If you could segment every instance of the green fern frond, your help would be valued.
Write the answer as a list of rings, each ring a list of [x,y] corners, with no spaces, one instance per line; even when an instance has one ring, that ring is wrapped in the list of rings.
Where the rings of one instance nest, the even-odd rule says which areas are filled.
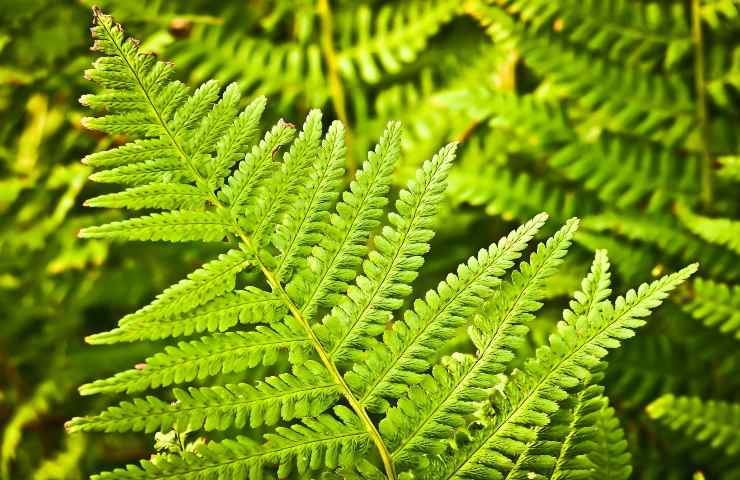
[[[594,427],[595,436],[594,441],[594,448],[586,455],[593,467],[592,478],[605,478],[623,480],[629,479],[632,473],[631,456],[628,450],[624,432],[619,423],[614,408],[608,405],[608,400],[604,399],[603,406],[597,414],[597,418]]]
[[[436,377],[442,381],[438,386],[439,394],[426,399],[410,393],[423,402],[412,408],[403,409],[410,418],[404,418],[392,407],[381,424],[381,430],[394,446],[393,459],[405,467],[420,455],[432,455],[440,453],[444,447],[444,437],[452,434],[454,429],[465,424],[464,416],[473,414],[487,397],[496,375],[503,373],[508,363],[514,356],[514,351],[521,346],[528,328],[524,325],[542,305],[537,300],[542,296],[542,286],[545,280],[555,274],[565,255],[579,222],[573,219],[544,244],[540,244],[528,263],[522,262],[519,270],[513,273],[511,281],[504,284],[493,297],[482,315],[475,318],[468,334],[478,350],[476,357],[456,356],[446,361],[450,373],[438,370]],[[451,374],[455,381],[449,379]]]
[[[241,290],[225,293],[202,305],[184,313],[168,317],[156,315],[152,316],[145,315],[137,318],[129,316],[127,321],[110,331],[90,335],[85,340],[92,344],[102,344],[126,341],[155,340],[171,337],[187,336],[195,333],[210,332],[223,332],[239,324],[247,325],[259,323],[272,324],[283,317],[287,311],[280,298],[273,294],[251,286]]]
[[[455,329],[480,308],[493,293],[493,289],[501,282],[500,278],[519,256],[546,220],[546,215],[541,214],[500,240],[459,266],[456,274],[450,274],[433,290],[414,302],[413,310],[404,311],[403,320],[395,323],[392,330],[384,334],[383,343],[375,346],[368,351],[368,358],[361,362],[356,362],[352,372],[346,374],[347,381],[360,396],[361,401],[372,411],[382,411],[388,406],[384,398],[399,398],[409,385],[416,384],[430,365],[429,359]]]
[[[678,217],[685,227],[698,236],[711,243],[724,246],[740,255],[740,222],[729,219],[721,218],[712,218],[696,214],[683,205],[677,205],[676,212]]]
[[[390,187],[390,178],[400,155],[400,124],[391,122],[374,151],[369,153],[368,158],[340,202],[335,208],[336,213],[330,217],[330,224],[325,226],[324,235],[308,260],[309,265],[317,265],[318,268],[307,271],[305,275],[295,275],[286,286],[286,291],[301,307],[302,315],[311,319],[322,302],[330,306],[335,294],[345,291],[356,274],[356,270],[367,250],[366,243],[372,230],[379,224],[379,218],[387,201],[386,194]]]
[[[450,21],[460,10],[460,2],[445,0],[423,1],[414,0],[395,6],[387,5],[380,9],[374,18],[369,6],[362,5],[354,11],[349,11],[340,23],[343,27],[338,44],[337,62],[344,77],[351,80],[359,78],[369,83],[377,83],[382,78],[381,69],[391,73],[399,73],[402,65],[415,60],[419,52],[423,50],[428,39],[436,33],[442,25]]]
[[[682,308],[688,312],[696,319],[702,321],[706,326],[718,328],[723,333],[734,336],[740,340],[740,286],[736,285],[732,286],[726,284],[699,278],[693,282],[693,299]]]
[[[184,210],[197,210],[203,208],[208,200],[207,196],[194,186],[185,184],[167,183],[152,183],[130,188],[121,192],[103,195],[87,200],[84,206],[112,208],[125,208],[134,210],[145,209]]]
[[[310,340],[291,317],[287,317],[283,322],[276,322],[269,326],[257,326],[254,331],[218,333],[188,342],[180,342],[175,346],[167,346],[163,352],[157,353],[135,368],[80,387],[80,393],[84,395],[124,391],[129,393],[201,379],[223,373],[242,372],[261,364],[266,365],[275,364],[281,352],[288,352],[291,360],[299,364],[299,359],[306,358],[311,347]]]
[[[288,373],[266,378],[253,386],[245,383],[199,388],[190,387],[187,391],[180,389],[173,389],[174,403],[169,403],[152,396],[126,401],[93,417],[79,417],[68,422],[67,429],[72,432],[81,431],[105,431],[109,432],[142,431],[151,432],[168,430],[172,427],[178,431],[210,430],[224,430],[232,426],[239,428],[247,426],[254,428],[264,425],[274,425],[278,422],[317,416],[333,405],[340,395],[339,389],[323,366],[310,360]]]
[[[740,258],[738,254],[723,247],[708,244],[683,227],[679,221],[672,216],[655,214],[648,220],[630,212],[607,212],[602,214],[592,216],[583,221],[583,229],[593,233],[609,232],[618,235],[618,242],[625,238],[638,241],[649,246],[654,246],[671,256],[685,261],[694,259],[702,262],[704,271],[713,275],[732,280],[740,277],[740,269],[736,268],[737,262]],[[621,263],[623,268],[629,267],[626,259],[631,253],[626,251],[625,257]],[[634,255],[638,247],[631,245],[629,251]]]
[[[94,34],[104,55],[88,75],[103,85],[101,93],[84,100],[101,111],[87,126],[132,138],[129,144],[86,160],[107,170],[97,174],[106,181],[119,181],[131,187],[89,200],[89,205],[163,211],[81,230],[84,237],[219,242],[226,252],[167,289],[146,306],[122,319],[115,329],[88,337],[90,344],[193,336],[161,350],[133,368],[80,387],[81,394],[130,392],[163,389],[155,395],[123,401],[98,415],[74,418],[66,425],[72,431],[203,432],[204,438],[171,447],[172,452],[94,478],[401,478],[396,470],[425,479],[544,476],[554,467],[564,471],[585,449],[576,430],[587,415],[579,409],[565,439],[549,438],[548,423],[569,392],[589,381],[609,348],[630,337],[646,315],[696,269],[694,265],[617,299],[615,308],[606,299],[610,295],[609,263],[602,250],[546,345],[520,369],[528,326],[548,294],[547,283],[561,265],[579,224],[573,217],[552,238],[541,244],[506,282],[501,281],[547,218],[542,213],[458,267],[397,318],[428,252],[456,147],[455,142],[422,164],[405,189],[399,191],[394,210],[381,222],[402,148],[400,123],[389,124],[344,194],[345,130],[335,122],[322,139],[323,129],[319,110],[311,110],[301,130],[281,119],[260,138],[259,121],[266,103],[261,97],[240,112],[240,87],[231,84],[223,92],[216,82],[207,81],[193,92],[171,78],[171,67],[141,53],[110,18],[96,10]],[[377,45],[349,60],[370,82],[371,69],[398,70],[460,6],[446,1],[381,9],[372,26],[388,36],[395,31],[426,29],[411,42],[404,34],[395,39],[405,54],[373,54]],[[586,144],[563,110],[543,108],[537,117],[525,112],[538,109],[534,99],[512,114],[511,126],[524,132],[542,127],[543,145],[519,150],[544,155],[550,145]],[[574,197],[525,191],[529,209],[539,208],[540,193],[558,213],[587,207]],[[476,353],[443,356],[449,340],[465,325]],[[619,427],[605,420],[604,438],[613,439],[608,452],[624,463]],[[273,432],[231,439],[231,431],[248,429]],[[256,366],[268,367],[255,383],[225,383],[254,377]],[[623,183],[602,199],[630,195]],[[409,12],[434,19],[428,26]],[[205,438],[212,430],[221,443]],[[648,194],[632,196],[631,206]],[[567,182],[559,179],[554,188],[561,189]]]
[[[368,436],[362,424],[350,410],[344,407],[335,407],[334,415],[324,414],[317,417],[304,419],[303,423],[294,425],[290,428],[278,427],[274,433],[266,435],[266,444],[257,447],[252,440],[242,437],[217,443],[202,444],[194,453],[159,455],[141,462],[141,466],[130,466],[126,469],[118,469],[91,477],[97,480],[109,480],[173,478],[187,478],[191,480],[203,480],[215,478],[246,478],[257,480],[270,477],[264,474],[263,467],[277,465],[277,476],[284,479],[293,471],[302,476],[313,470],[348,465],[365,456],[368,446]]]
[[[296,202],[297,208],[286,211],[283,221],[277,226],[273,243],[281,254],[276,270],[279,278],[285,278],[310,255],[310,246],[319,243],[321,227],[329,216],[329,208],[339,195],[341,179],[344,172],[345,155],[344,128],[340,122],[333,122],[328,131],[319,151],[319,160],[315,170],[310,171],[308,183],[301,188]]]
[[[681,5],[653,3],[648,6],[637,5],[625,0],[613,0],[602,2],[597,0],[548,2],[544,0],[496,0],[497,4],[513,15],[518,15],[520,20],[538,32],[551,28],[572,42],[604,55],[611,59],[639,65],[654,66],[662,57],[669,68],[691,49],[690,32],[686,9]]]
[[[669,428],[681,432],[698,443],[705,443],[716,449],[721,450],[730,457],[736,456],[740,449],[740,405],[721,401],[704,401],[695,397],[678,397],[670,394],[662,396],[647,407],[647,411],[650,416]]]
[[[428,250],[433,233],[430,228],[446,185],[446,179],[454,157],[456,145],[451,143],[420,168],[415,179],[409,181],[407,189],[401,191],[396,206],[396,211],[388,215],[388,224],[379,235],[373,238],[375,249],[369,252],[368,259],[363,265],[364,274],[357,277],[355,284],[348,289],[346,295],[314,331],[322,342],[328,346],[329,355],[339,364],[345,363],[357,355],[359,349],[367,346],[368,340],[381,334],[393,311],[401,307],[403,299],[411,293],[410,283],[416,278],[418,269],[423,265],[423,256]]]
[[[688,84],[679,76],[659,76],[636,67],[630,68],[587,53],[553,35],[535,35],[507,13],[497,7],[478,5],[473,9],[473,15],[485,26],[489,26],[489,32],[496,41],[506,41],[517,46],[531,68],[553,83],[578,105],[588,118],[591,125],[598,125],[617,132],[633,133],[671,147],[679,147],[696,140],[691,138],[697,128],[691,92]]]
[[[230,232],[231,225],[226,217],[218,213],[207,211],[185,211],[175,210],[168,212],[151,214],[127,220],[112,222],[105,225],[85,228],[78,235],[83,238],[109,238],[119,240],[157,241],[182,242],[194,241],[217,242],[223,241]]]
[[[518,457],[526,443],[532,440],[532,431],[525,427],[545,426],[549,421],[549,417],[558,410],[558,404],[568,397],[566,391],[578,385],[611,349],[618,347],[621,341],[634,335],[633,330],[645,324],[644,318],[666,298],[669,292],[696,271],[697,265],[692,265],[676,273],[664,277],[650,284],[643,284],[637,291],[631,290],[623,297],[617,297],[614,306],[603,301],[601,308],[588,317],[580,317],[575,325],[559,324],[557,333],[551,335],[549,346],[538,349],[536,358],[526,364],[525,369],[512,375],[506,386],[504,399],[494,405],[495,417],[480,433],[476,433],[470,445],[462,447],[454,456],[453,461],[442,465],[444,476],[439,478],[477,478],[483,471],[493,474],[508,463],[504,459]]]

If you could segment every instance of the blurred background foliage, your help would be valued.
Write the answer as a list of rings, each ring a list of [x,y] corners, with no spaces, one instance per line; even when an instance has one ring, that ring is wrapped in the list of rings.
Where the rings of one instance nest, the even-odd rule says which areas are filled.
[[[699,438],[718,424],[740,425],[740,418],[708,418],[686,435],[678,435],[652,418],[664,412],[646,406],[667,393],[733,403],[740,401],[740,286],[740,145],[740,1],[731,0],[408,0],[388,2],[339,0],[163,1],[108,0],[96,2],[142,41],[143,48],[174,62],[182,80],[193,85],[209,78],[238,82],[247,99],[261,93],[269,97],[267,125],[282,117],[298,124],[314,106],[349,125],[350,170],[356,167],[390,118],[405,123],[404,163],[398,174],[399,183],[446,141],[463,142],[430,260],[419,278],[419,291],[435,284],[460,261],[539,211],[546,211],[560,223],[574,215],[584,219],[575,250],[549,291],[552,300],[532,330],[529,349],[543,342],[559,318],[559,311],[585,271],[593,248],[607,248],[623,285],[644,281],[692,261],[701,261],[700,278],[674,296],[644,331],[611,359],[604,383],[626,430],[634,460],[635,478],[685,478],[700,470],[709,478],[740,478],[737,450]],[[117,214],[83,209],[83,200],[106,190],[87,181],[90,169],[78,161],[87,153],[123,142],[82,129],[79,96],[92,87],[81,75],[92,59],[88,51],[91,0],[0,0],[0,300],[2,319],[0,342],[0,476],[10,479],[73,479],[139,458],[156,448],[152,436],[65,435],[63,421],[99,407],[100,399],[78,397],[77,384],[131,366],[158,346],[85,347],[84,336],[111,328],[118,319],[209,258],[199,245],[185,250],[78,240],[75,232]]]

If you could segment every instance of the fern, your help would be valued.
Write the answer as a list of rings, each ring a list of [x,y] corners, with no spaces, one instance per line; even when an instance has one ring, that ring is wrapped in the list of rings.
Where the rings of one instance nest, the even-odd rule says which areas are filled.
[[[676,397],[670,394],[659,398],[648,406],[648,414],[655,419],[673,430],[680,431],[699,442],[706,443],[717,449],[723,450],[725,454],[731,457],[735,456],[740,449],[740,439],[738,435],[738,425],[740,413],[740,405],[725,402],[709,401],[703,401],[697,398],[687,397]]]
[[[317,470],[345,476],[397,479],[407,471],[423,479],[532,474],[542,465],[557,465],[557,451],[576,452],[579,446],[573,435],[557,438],[540,453],[537,439],[565,401],[578,401],[578,387],[588,380],[605,355],[645,324],[645,317],[698,268],[694,264],[610,301],[610,275],[606,252],[598,251],[590,272],[548,342],[530,357],[522,349],[528,329],[577,231],[578,219],[571,219],[504,279],[547,218],[542,213],[460,265],[457,272],[403,309],[428,249],[456,150],[453,142],[423,163],[398,196],[384,223],[380,220],[389,202],[392,175],[401,153],[401,125],[392,121],[346,190],[340,195],[345,149],[342,125],[334,123],[322,140],[321,113],[312,110],[300,131],[282,119],[258,140],[256,125],[265,100],[254,100],[240,113],[238,87],[206,82],[193,92],[171,78],[171,66],[144,54],[113,20],[95,9],[95,49],[103,53],[87,76],[101,85],[104,91],[85,101],[104,112],[85,121],[86,127],[134,138],[116,154],[95,154],[106,171],[161,163],[162,175],[138,174],[137,184],[92,200],[87,204],[164,210],[81,230],[80,237],[206,243],[227,250],[157,296],[150,304],[121,319],[116,329],[87,337],[90,343],[113,343],[189,336],[130,369],[80,387],[81,394],[132,392],[197,383],[122,402],[96,415],[74,418],[66,424],[69,431],[160,432],[172,429],[181,441],[189,431],[224,431],[223,440],[182,444],[135,465],[101,474],[94,478],[270,478],[307,477]],[[589,453],[595,471],[620,479],[629,468],[614,413],[602,403],[596,437],[607,439]],[[439,355],[462,326],[477,350],[476,354]],[[230,377],[259,376],[258,364],[273,372],[260,380],[229,383]],[[502,396],[491,401],[492,387],[502,382]],[[173,154],[164,160],[155,153],[163,149]]]

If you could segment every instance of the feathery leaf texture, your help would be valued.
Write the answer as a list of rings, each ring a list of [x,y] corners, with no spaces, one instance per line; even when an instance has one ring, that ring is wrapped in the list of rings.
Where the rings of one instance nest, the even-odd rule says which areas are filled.
[[[706,326],[719,328],[721,332],[733,336],[740,340],[740,286],[736,285],[732,286],[722,283],[700,278],[695,280],[692,285],[693,296],[690,302],[682,307],[695,318],[702,321]]]
[[[161,293],[150,304],[122,318],[115,329],[90,336],[87,341],[100,344],[185,337],[130,369],[81,386],[81,394],[158,391],[67,422],[69,431],[144,432],[223,432],[223,441],[197,441],[186,448],[95,476],[99,479],[306,478],[323,469],[320,475],[398,480],[400,470],[422,478],[518,478],[550,470],[608,472],[617,479],[630,471],[620,428],[599,388],[585,386],[609,349],[616,348],[672,290],[696,270],[695,264],[610,302],[609,262],[601,249],[548,343],[516,370],[530,322],[543,305],[547,284],[562,263],[580,222],[573,217],[505,278],[548,218],[541,213],[468,260],[394,319],[408,297],[426,255],[458,145],[449,144],[423,163],[399,195],[385,222],[381,220],[391,196],[391,179],[401,154],[401,124],[391,121],[344,193],[345,127],[335,121],[324,135],[321,111],[311,110],[300,130],[283,119],[263,134],[258,125],[266,103],[261,96],[243,108],[239,87],[207,81],[193,92],[172,78],[172,66],[143,53],[108,16],[95,9],[95,48],[104,54],[87,74],[103,91],[82,100],[102,114],[84,121],[86,127],[132,138],[128,144],[88,156],[85,162],[102,169],[94,179],[124,184],[122,191],[89,199],[89,206],[161,211],[82,230],[81,237],[144,240],[219,242],[225,251]],[[440,356],[450,338],[465,326],[477,353]],[[436,21],[423,28],[428,36],[458,8],[456,1],[434,3]],[[259,366],[269,367],[261,380],[241,382]],[[390,71],[398,59],[381,55],[381,64]],[[251,429],[268,431],[258,440]],[[408,56],[421,47],[409,44]],[[385,32],[384,16],[376,27]]]
[[[678,397],[671,394],[667,394],[652,402],[647,408],[648,415],[672,430],[681,432],[697,442],[707,444],[716,449],[721,450],[730,457],[736,456],[740,450],[740,404],[711,400],[707,401],[694,397]]]

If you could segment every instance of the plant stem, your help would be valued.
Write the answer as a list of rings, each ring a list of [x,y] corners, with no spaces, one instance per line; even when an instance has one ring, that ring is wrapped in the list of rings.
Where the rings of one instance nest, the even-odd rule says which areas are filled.
[[[700,131],[700,147],[702,151],[701,190],[701,196],[705,209],[710,209],[714,201],[713,182],[713,161],[709,146],[709,139],[710,135],[705,84],[705,70],[704,49],[700,5],[700,0],[691,0],[692,32],[692,38],[694,49],[694,77],[697,100],[696,114]]]
[[[334,45],[333,36],[333,23],[332,12],[328,0],[318,0],[317,11],[321,20],[321,34],[320,41],[322,54],[327,67],[330,94],[333,106],[339,120],[345,124],[345,140],[347,155],[347,173],[350,178],[353,177],[357,166],[352,155],[351,140],[349,132],[350,123],[346,108],[346,97],[337,62],[337,56]]]

